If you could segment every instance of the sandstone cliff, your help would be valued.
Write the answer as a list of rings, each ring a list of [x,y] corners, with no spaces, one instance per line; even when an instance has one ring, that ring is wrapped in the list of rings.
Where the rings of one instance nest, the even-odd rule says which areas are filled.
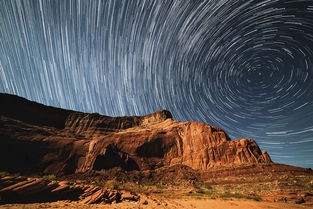
[[[261,151],[255,141],[250,139],[231,140],[224,131],[220,128],[197,122],[181,122],[173,120],[170,112],[163,110],[144,116],[120,117],[112,117],[78,112],[45,106],[16,96],[5,94],[0,94],[0,164],[1,170],[30,173],[38,172],[64,174],[94,170],[109,169],[119,167],[126,171],[139,170],[149,170],[167,166],[180,165],[185,165],[200,171],[206,171],[218,167],[229,167],[254,164],[271,163],[271,159],[265,151]]]

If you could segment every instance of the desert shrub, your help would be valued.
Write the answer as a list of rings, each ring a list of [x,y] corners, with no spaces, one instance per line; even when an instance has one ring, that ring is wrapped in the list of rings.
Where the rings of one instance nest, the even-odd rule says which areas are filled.
[[[51,181],[56,179],[56,176],[54,174],[50,174],[48,175],[44,175],[42,178],[46,180],[50,180]]]
[[[118,189],[119,187],[119,182],[117,180],[113,179],[111,180],[106,181],[106,182],[104,186],[109,189]]]
[[[167,188],[166,187],[166,185],[161,182],[155,184],[156,188],[161,189]]]

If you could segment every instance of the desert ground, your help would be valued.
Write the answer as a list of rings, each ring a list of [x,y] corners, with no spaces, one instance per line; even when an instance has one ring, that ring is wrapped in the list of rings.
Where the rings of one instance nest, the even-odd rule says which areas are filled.
[[[106,205],[100,204],[89,205],[76,202],[60,201],[49,203],[18,204],[11,204],[1,205],[0,208],[17,209],[26,209],[49,208],[57,208],[68,209],[72,208],[79,209],[89,208],[94,209],[158,209],[162,208],[167,209],[175,208],[190,209],[204,209],[208,208],[217,209],[283,209],[306,209],[313,208],[313,206],[307,205],[302,205],[286,203],[270,202],[259,201],[239,199],[227,199],[229,200],[217,199],[214,200],[210,199],[184,198],[182,199],[163,199],[163,200],[152,198],[147,200],[144,205],[143,201],[140,202],[123,202],[114,204],[110,204]]]
[[[312,189],[313,179],[312,175],[295,174],[276,175],[265,176],[263,172],[263,177],[257,175],[231,176],[214,178],[198,185],[188,185],[181,181],[178,185],[159,183],[137,185],[136,183],[121,183],[115,180],[100,180],[97,183],[97,178],[93,178],[91,182],[76,180],[75,182],[72,175],[72,181],[61,180],[49,180],[50,176],[43,178],[28,178],[20,176],[5,176],[0,179],[0,185],[7,185],[10,190],[4,189],[0,193],[0,208],[17,209],[23,208],[27,209],[44,208],[60,208],[67,209],[74,208],[81,209],[85,208],[122,209],[157,209],[162,208],[203,209],[207,208],[218,209],[288,209],[313,208],[313,193]],[[70,195],[80,187],[84,192],[78,195],[79,200],[69,199],[58,200],[52,200],[53,195],[63,191],[67,191],[70,199]],[[53,186],[55,189],[46,194],[46,198],[40,202],[36,201],[36,198],[40,198],[40,194],[32,197],[32,191],[40,189],[44,191],[48,189],[47,185]],[[116,204],[115,195],[113,199],[107,196],[108,193],[103,193],[103,199],[99,199],[99,191],[105,188],[111,192],[120,193],[122,198]],[[30,195],[26,202],[20,203],[17,195]],[[101,188],[95,185],[103,185]],[[109,201],[109,203],[103,203]]]

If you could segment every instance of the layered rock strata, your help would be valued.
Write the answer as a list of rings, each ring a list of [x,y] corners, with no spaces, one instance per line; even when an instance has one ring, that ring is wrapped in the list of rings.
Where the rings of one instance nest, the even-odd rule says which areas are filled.
[[[107,203],[120,202],[124,200],[131,201],[137,201],[141,198],[136,194],[121,190],[119,191],[103,187],[92,185],[81,184],[65,181],[61,181],[51,180],[39,178],[30,178],[10,176],[0,178],[0,203],[23,203],[44,202],[48,202],[60,200],[65,200],[78,201],[87,204]]]
[[[34,173],[38,172],[61,174],[65,174],[95,170],[109,169],[118,167],[127,171],[138,170],[146,170],[182,164],[200,171],[206,171],[218,167],[229,167],[254,164],[271,163],[272,161],[266,151],[261,151],[256,142],[250,139],[231,140],[222,129],[199,122],[181,122],[173,120],[171,113],[165,110],[161,110],[145,116],[113,117],[78,112],[45,106],[16,96],[5,94],[0,94],[1,101],[0,108],[0,164],[2,170],[14,172]]]

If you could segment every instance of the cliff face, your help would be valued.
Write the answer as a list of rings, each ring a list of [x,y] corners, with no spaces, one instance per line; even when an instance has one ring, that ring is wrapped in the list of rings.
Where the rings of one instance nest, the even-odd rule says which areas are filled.
[[[119,167],[127,171],[152,169],[180,164],[185,165],[197,170],[204,171],[217,167],[228,167],[252,164],[271,163],[271,159],[265,151],[261,151],[255,141],[246,139],[230,140],[226,133],[220,128],[197,122],[181,122],[173,120],[170,112],[163,110],[144,116],[122,117],[113,117],[70,111],[46,106],[14,96],[0,93],[1,102],[0,107],[0,166],[2,170],[26,172],[66,173],[83,172],[94,170],[108,169]]]

